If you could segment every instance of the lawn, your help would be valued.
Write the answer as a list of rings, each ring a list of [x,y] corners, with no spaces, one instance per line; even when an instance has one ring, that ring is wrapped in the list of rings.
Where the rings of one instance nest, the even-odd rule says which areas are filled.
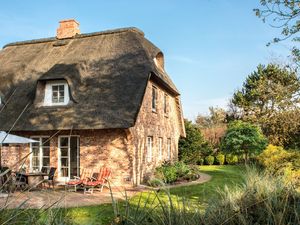
[[[201,166],[201,172],[209,174],[213,178],[208,182],[204,183],[190,186],[174,188],[170,190],[171,197],[175,199],[176,196],[184,198],[189,200],[190,202],[200,204],[204,208],[210,200],[212,200],[216,195],[216,191],[219,189],[224,188],[225,185],[232,187],[242,183],[242,175],[245,170],[243,166],[233,166],[227,165],[225,166]],[[102,204],[104,205],[84,207],[74,208],[67,209],[67,213],[68,217],[73,223],[78,224],[109,224],[112,219],[114,215],[113,208],[111,204]],[[155,194],[146,192],[141,194],[141,201],[145,201],[149,197],[153,197]],[[131,204],[136,205],[138,204],[140,198],[140,194],[131,200]],[[167,196],[163,193],[159,194],[167,199]]]

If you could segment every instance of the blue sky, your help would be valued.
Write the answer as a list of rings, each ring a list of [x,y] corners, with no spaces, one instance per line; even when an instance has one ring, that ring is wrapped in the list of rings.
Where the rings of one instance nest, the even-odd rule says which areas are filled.
[[[252,9],[259,7],[259,0],[188,0],[184,1],[176,0],[154,0],[150,1],[132,0],[90,1],[66,0],[54,1],[47,0],[41,1],[28,0],[24,1],[10,0],[0,2],[0,47],[11,42],[54,36],[60,19],[74,18],[80,22],[80,31],[84,33],[116,28],[134,26],[143,30],[147,38],[155,44],[164,52],[166,69],[181,92],[184,116],[194,120],[198,113],[204,114],[208,112],[208,106],[226,107],[228,100],[236,89],[240,87],[246,76],[254,70],[259,63],[265,64],[274,60],[285,61],[288,54],[287,42],[266,47],[266,43],[279,34],[279,30],[272,28],[257,18]]]

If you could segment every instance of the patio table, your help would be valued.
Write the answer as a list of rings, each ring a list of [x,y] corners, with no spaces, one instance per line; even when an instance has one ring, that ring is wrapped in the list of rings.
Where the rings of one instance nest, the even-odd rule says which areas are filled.
[[[46,175],[48,174],[39,172],[37,173],[19,173],[22,175],[26,177],[27,178],[27,182],[28,186],[32,188],[32,187],[34,188],[40,185],[41,185],[42,181],[44,180],[44,176],[48,176]]]

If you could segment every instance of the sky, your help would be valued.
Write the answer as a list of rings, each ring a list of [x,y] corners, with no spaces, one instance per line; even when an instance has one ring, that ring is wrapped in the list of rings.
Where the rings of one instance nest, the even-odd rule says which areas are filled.
[[[87,33],[125,27],[136,27],[142,30],[147,38],[163,51],[165,59],[165,69],[180,91],[184,117],[193,121],[198,114],[207,114],[209,106],[226,108],[229,100],[234,92],[241,87],[244,80],[260,64],[266,64],[274,61],[285,62],[290,48],[287,43],[274,44],[267,48],[266,44],[280,33],[280,30],[273,28],[255,16],[253,9],[260,7],[259,0],[150,0],[96,0],[92,1],[86,0],[45,0],[41,1],[29,0],[24,1],[18,0],[0,1],[0,48],[11,42],[35,39],[55,36],[59,21],[63,19],[75,18],[80,24],[81,33]]]

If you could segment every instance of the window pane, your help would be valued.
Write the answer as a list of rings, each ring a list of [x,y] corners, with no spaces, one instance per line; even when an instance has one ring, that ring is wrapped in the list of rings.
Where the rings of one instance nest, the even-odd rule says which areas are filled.
[[[68,167],[68,158],[61,158],[61,166],[64,167]]]
[[[68,168],[61,168],[61,173],[62,177],[68,177]]]
[[[152,109],[155,110],[156,110],[156,102],[157,92],[156,94],[157,91],[155,87],[152,87]]]
[[[35,167],[39,167],[39,157],[33,157],[32,160],[32,166]]]
[[[50,165],[50,158],[46,157],[43,157],[43,165],[41,166],[45,167],[49,167]]]
[[[39,154],[39,148],[35,147],[32,148],[32,153],[33,157],[36,156],[40,155]]]
[[[39,142],[32,143],[31,146],[34,147],[38,147],[40,145],[39,140],[39,138],[30,138]]]
[[[42,146],[48,146],[49,147],[50,146],[50,142],[49,138],[42,138]]]
[[[68,147],[68,138],[66,137],[61,137],[60,140],[60,146],[62,147],[66,146],[64,147]]]
[[[64,85],[59,85],[59,89],[60,93],[62,91],[64,91]]]
[[[44,147],[43,150],[43,155],[44,157],[47,156],[49,157],[50,155],[50,148],[48,147]]]
[[[64,157],[68,157],[68,148],[61,148],[61,156]]]

